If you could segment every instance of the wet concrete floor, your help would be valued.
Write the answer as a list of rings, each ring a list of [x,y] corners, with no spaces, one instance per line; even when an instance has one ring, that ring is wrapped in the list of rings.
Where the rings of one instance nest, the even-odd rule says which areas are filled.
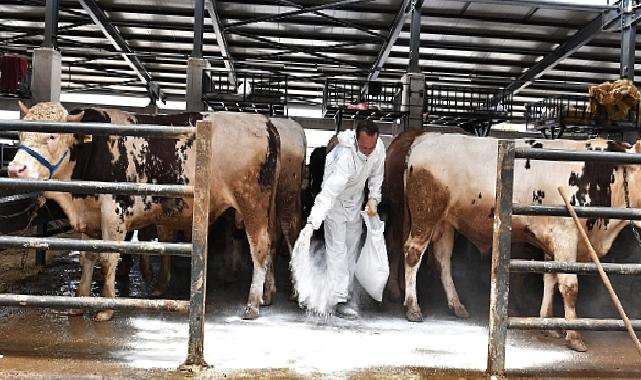
[[[443,378],[447,379],[484,378],[487,344],[487,314],[471,308],[471,319],[463,321],[451,316],[441,302],[423,302],[425,323],[406,322],[401,306],[390,303],[377,305],[365,300],[360,304],[361,320],[348,322],[334,317],[324,318],[307,315],[287,299],[287,285],[282,281],[277,282],[280,288],[272,306],[262,308],[260,319],[246,322],[240,318],[247,295],[249,280],[246,276],[236,283],[226,284],[217,280],[216,269],[209,269],[205,339],[205,358],[210,367],[195,377],[200,378],[242,377],[250,378],[263,377],[293,378],[306,377],[339,378]],[[187,316],[167,313],[117,311],[111,322],[92,322],[88,313],[83,317],[70,317],[62,310],[19,308],[0,308],[0,378],[182,378],[188,376],[176,370],[186,358],[188,337]],[[565,347],[562,340],[544,337],[538,332],[509,331],[506,365],[510,378],[530,377],[534,378],[566,376],[572,378],[599,377],[622,377],[641,378],[641,360],[624,332],[585,332],[584,337],[590,349],[585,353],[572,352]],[[79,279],[77,255],[57,257],[41,274],[7,285],[8,293],[72,295]],[[166,298],[187,299],[189,262],[178,260],[175,264],[174,286]],[[120,294],[132,297],[145,297],[146,288],[136,268],[119,287]],[[94,277],[100,280],[100,271],[96,270]],[[100,288],[96,284],[93,291],[98,294]]]

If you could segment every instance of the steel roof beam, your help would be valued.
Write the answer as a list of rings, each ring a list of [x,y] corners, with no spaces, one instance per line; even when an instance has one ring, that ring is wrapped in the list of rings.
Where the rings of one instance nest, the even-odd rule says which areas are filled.
[[[616,9],[617,5],[606,5],[582,4],[577,1],[576,3],[560,2],[557,0],[472,0],[472,2],[516,6],[523,6],[541,8],[576,11],[599,12],[607,10]],[[449,0],[454,1],[460,2],[460,0]]]
[[[410,11],[411,1],[409,0],[403,0],[401,6],[397,12],[391,28],[386,40],[382,45],[376,58],[370,70],[367,80],[369,81],[376,80],[391,51],[392,48],[399,36],[405,23],[406,14]]]
[[[551,69],[561,61],[569,56],[585,44],[602,29],[612,16],[612,12],[603,12],[584,27],[577,32],[525,72],[521,75],[506,88],[506,93],[514,93],[519,91],[546,72]]]
[[[235,34],[251,39],[264,43],[269,46],[290,51],[291,52],[299,52],[303,53],[332,62],[333,63],[341,65],[347,65],[353,67],[362,68],[364,67],[356,62],[347,61],[345,60],[324,55],[316,52],[315,48],[305,48],[301,46],[288,45],[280,43],[275,42],[266,38],[256,36],[246,33],[234,30],[229,32]]]
[[[324,18],[334,23],[358,30],[381,40],[386,40],[386,36],[380,34],[360,25],[347,21],[336,18],[320,11],[314,11],[310,12],[316,15]],[[304,6],[289,0],[276,0],[280,3],[293,7],[300,9],[304,9]]]
[[[133,52],[126,41],[119,32],[110,22],[106,14],[98,5],[95,0],[79,0],[81,5],[94,22],[101,30],[107,39],[122,56],[122,57],[132,68],[141,81],[145,82],[150,93],[150,97],[155,97],[155,99],[160,99],[165,103],[166,97],[154,82],[150,75],[136,55],[129,55]]]
[[[318,11],[326,9],[337,9],[345,5],[349,5],[357,3],[367,2],[372,0],[340,0],[335,2],[309,7],[305,7],[294,11],[278,14],[255,18],[248,20],[238,22],[225,26],[225,30],[228,30],[253,23],[264,22],[269,22],[284,18],[291,16]]]
[[[225,69],[229,72],[229,77],[230,83],[235,84],[236,82],[236,74],[234,64],[224,31],[222,20],[220,17],[217,9],[215,0],[206,0],[206,6],[212,22],[217,42],[222,56],[224,60]]]

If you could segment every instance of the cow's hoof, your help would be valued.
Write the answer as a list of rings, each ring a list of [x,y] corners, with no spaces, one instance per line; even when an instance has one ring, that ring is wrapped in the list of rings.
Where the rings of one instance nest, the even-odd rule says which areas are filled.
[[[244,311],[243,318],[245,320],[252,320],[256,319],[259,315],[259,310],[258,308],[251,305],[247,305]]]
[[[578,352],[586,352],[588,348],[581,338],[575,338],[571,339],[566,339],[566,345],[571,349]]]
[[[388,287],[387,291],[389,300],[394,303],[399,304],[403,301],[402,296],[400,289],[397,287]]]
[[[450,306],[451,311],[452,310],[456,317],[463,319],[467,319],[469,318],[469,314],[466,309],[463,305],[459,303],[458,305],[454,305]]]
[[[547,337],[558,339],[562,337],[562,335],[560,331],[556,330],[544,330],[543,333],[544,336]]]
[[[71,309],[66,313],[70,316],[83,316],[84,312],[84,310],[82,309]]]
[[[419,307],[418,309],[418,307],[414,309],[408,309],[406,312],[406,317],[408,321],[413,322],[422,322],[423,320],[422,314]]]
[[[110,321],[113,315],[113,310],[103,310],[97,312],[92,319],[94,320],[92,321]]]

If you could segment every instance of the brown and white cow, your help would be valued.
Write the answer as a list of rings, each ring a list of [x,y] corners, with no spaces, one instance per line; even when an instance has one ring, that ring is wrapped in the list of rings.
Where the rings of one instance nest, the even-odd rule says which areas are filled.
[[[210,115],[213,125],[210,215],[212,221],[229,208],[234,208],[242,218],[249,240],[254,267],[252,283],[244,317],[249,319],[257,318],[263,297],[267,263],[275,228],[275,200],[280,162],[280,140],[277,130],[268,118],[258,115],[220,112]],[[19,178],[52,178],[62,180],[72,179],[117,182],[144,182],[162,184],[191,184],[195,175],[195,152],[193,148],[193,139],[179,140],[148,139],[136,137],[104,137],[94,136],[91,142],[85,144],[82,137],[69,133],[42,133],[20,132],[21,147],[9,167],[9,175]],[[68,217],[72,227],[77,231],[107,240],[124,240],[126,232],[153,224],[171,229],[180,229],[191,224],[192,199],[146,196],[103,195],[87,196],[45,191],[45,196],[58,202]],[[104,276],[103,297],[115,297],[114,282],[118,253],[86,253],[81,255],[82,277],[77,293],[80,297],[89,295],[95,260],[100,257]],[[70,116],[59,103],[40,103],[29,109],[20,104],[26,120],[78,121],[83,115]],[[114,123],[135,123],[134,116],[125,112],[113,112],[109,116]],[[102,310],[95,314],[94,320],[110,320],[114,310]]]
[[[468,314],[460,302],[451,276],[450,265],[455,229],[484,252],[492,245],[492,238],[496,180],[497,140],[458,135],[427,134],[417,137],[411,149],[405,174],[405,193],[409,218],[410,232],[404,246],[405,266],[405,297],[406,315],[409,321],[422,321],[422,314],[416,298],[416,276],[423,253],[431,240],[436,263],[439,267],[449,306],[459,317]],[[564,204],[557,190],[558,186],[564,186],[576,206],[641,207],[641,195],[636,185],[641,182],[641,169],[633,165],[616,165],[604,163],[563,162],[516,160],[514,170],[514,203],[558,205]],[[564,262],[590,261],[587,248],[579,239],[577,230],[571,218],[531,216],[514,216],[512,240],[530,243],[543,251],[547,259]],[[544,274],[544,294],[540,311],[541,317],[551,317],[554,291],[557,284],[564,301],[565,318],[576,318],[575,304],[578,293],[578,283],[576,274]],[[641,141],[630,147],[611,141],[598,139],[583,141],[555,140],[517,140],[517,147],[583,150],[589,149],[637,153],[641,152]],[[615,238],[629,221],[600,219],[581,219],[592,243],[599,256],[606,255]],[[570,348],[583,352],[587,348],[578,332],[567,330],[566,342]],[[624,199],[624,179],[626,174],[630,198],[629,206]],[[442,234],[438,238],[435,231],[442,228]]]
[[[87,108],[71,110],[70,115],[81,115],[79,122],[132,124],[148,124],[166,126],[191,126],[203,118],[202,114],[197,112],[188,112],[172,114],[134,114],[113,109]],[[150,287],[149,294],[154,297],[162,296],[168,288],[171,280],[171,256],[165,255],[160,256],[160,270],[156,282],[152,285],[153,276],[151,265],[150,256],[143,254],[140,258],[140,269],[146,284]],[[167,227],[151,225],[139,231],[138,238],[142,241],[150,241],[156,238],[164,242],[174,241],[177,231]],[[118,270],[125,273],[129,272],[129,263],[130,259],[125,262],[131,255],[124,254]],[[130,230],[129,234],[134,233]]]

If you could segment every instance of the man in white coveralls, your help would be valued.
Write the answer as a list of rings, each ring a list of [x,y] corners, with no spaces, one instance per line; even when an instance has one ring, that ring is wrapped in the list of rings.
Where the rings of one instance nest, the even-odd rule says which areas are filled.
[[[381,188],[383,179],[385,156],[385,148],[379,136],[379,130],[375,123],[370,120],[362,120],[357,123],[355,131],[349,130],[338,133],[338,145],[327,155],[321,191],[316,197],[305,227],[300,234],[309,240],[313,231],[321,227],[321,222],[325,222],[325,238],[327,258],[327,267],[329,278],[335,283],[337,294],[336,316],[348,319],[358,319],[358,312],[349,304],[352,289],[356,256],[360,248],[362,221],[360,213],[364,198],[365,183],[368,178],[369,196],[367,204],[368,213],[373,216],[377,213],[377,206],[381,199]]]

